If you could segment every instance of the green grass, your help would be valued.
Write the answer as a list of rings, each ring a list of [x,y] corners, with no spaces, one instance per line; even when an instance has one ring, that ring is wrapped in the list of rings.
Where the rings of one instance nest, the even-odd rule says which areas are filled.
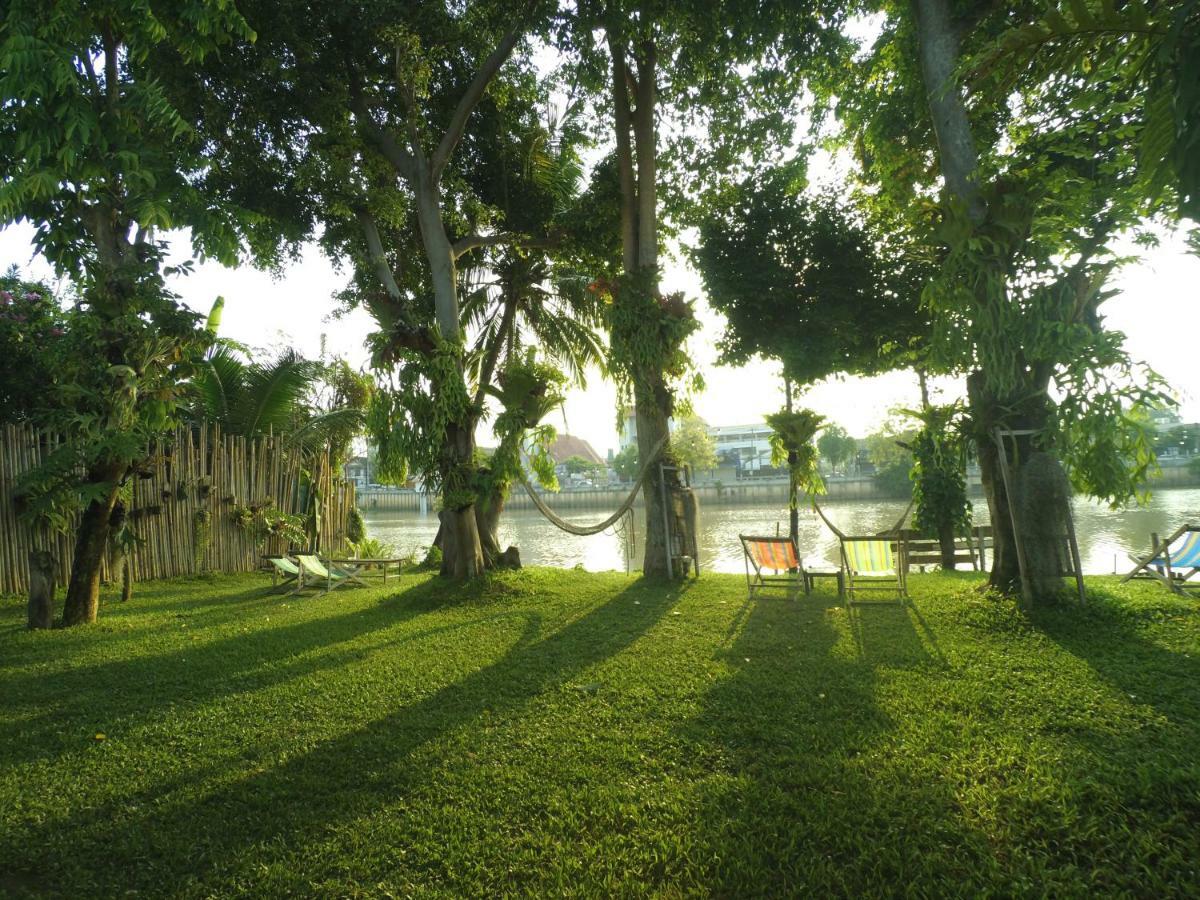
[[[264,595],[261,578],[149,584],[126,606],[108,602],[96,627],[27,634],[18,602],[0,603],[0,895],[290,896],[757,894],[1074,895],[1098,892],[1160,897],[1200,893],[1200,612],[1151,584],[1119,589],[1111,578],[1093,581],[1093,605],[1025,616],[974,591],[971,577],[914,576],[912,607],[845,608],[830,594],[746,603],[741,579],[720,575],[671,589],[620,576],[531,569],[458,592],[424,576],[409,575],[387,587],[299,599]]]

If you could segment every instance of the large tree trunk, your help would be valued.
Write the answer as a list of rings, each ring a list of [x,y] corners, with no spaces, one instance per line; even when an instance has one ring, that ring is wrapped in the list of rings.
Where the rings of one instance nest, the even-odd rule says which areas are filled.
[[[664,578],[668,573],[668,556],[674,552],[668,545],[667,519],[670,512],[664,505],[664,476],[655,461],[643,488],[646,517],[643,575]],[[643,384],[635,385],[637,436],[640,460],[655,460],[654,454],[657,449],[661,459],[661,442],[669,432],[670,397],[659,373],[656,385],[653,376],[643,378]],[[666,491],[668,498],[678,484],[677,473],[666,473]],[[644,386],[646,382],[651,382],[649,390]],[[667,395],[665,403],[662,395]]]
[[[55,561],[50,552],[45,550],[37,550],[29,552],[29,589],[27,615],[27,628],[32,629],[49,629],[53,627],[54,598],[55,590]]]
[[[1043,388],[1030,385],[1023,402],[998,400],[985,389],[982,375],[978,371],[968,378],[968,390],[983,485],[994,532],[994,550],[988,584],[1006,593],[1023,593],[1017,542],[1013,527],[1014,513],[1026,552],[1026,575],[1033,602],[1053,600],[1062,588],[1062,561],[1057,553],[1065,538],[1069,514],[1070,493],[1056,477],[1049,483],[1038,473],[1045,455],[1034,445],[1031,434],[1004,439],[1010,480],[1006,486],[1001,468],[999,451],[993,436],[996,427],[1020,431],[1040,431],[1047,427],[1050,407]]]
[[[978,158],[967,111],[956,74],[960,59],[958,30],[953,20],[950,0],[912,0],[917,26],[920,64],[937,145],[940,166],[947,188],[956,201],[961,203],[971,221],[979,225],[987,215],[977,179]]]
[[[938,533],[939,547],[941,558],[941,566],[943,570],[952,571],[956,569],[956,534],[952,523],[944,523],[939,526]]]
[[[65,601],[63,620],[65,626],[96,622],[98,610],[100,579],[104,560],[107,553],[111,517],[118,495],[120,479],[124,474],[120,466],[110,465],[90,471],[88,482],[92,484],[105,483],[110,486],[104,496],[89,503],[82,516],[78,527],[70,578]]]
[[[452,424],[447,428],[445,453],[443,459],[443,508],[440,512],[443,560],[441,574],[454,579],[471,579],[483,574],[485,567],[476,516],[476,504],[473,497],[465,503],[464,489],[473,472],[474,440],[474,426]]]
[[[443,551],[442,574],[455,579],[470,579],[484,573],[484,562],[474,503],[463,504],[467,478],[474,468],[474,420],[447,426],[441,471],[446,487],[443,491],[443,508],[439,515],[442,523]],[[460,339],[461,330],[453,249],[446,235],[441,213],[437,184],[422,163],[418,167],[418,175],[413,186],[417,201],[418,222],[433,281],[436,318],[443,338],[456,343]],[[465,380],[460,361],[455,377]],[[432,389],[439,392],[445,386],[435,384]]]
[[[657,257],[659,235],[656,203],[657,155],[655,120],[656,90],[656,51],[652,40],[641,41],[635,54],[636,76],[628,69],[629,49],[610,35],[609,44],[612,61],[611,81],[621,202],[620,206],[623,262],[627,282],[658,296]],[[646,540],[642,574],[649,576],[666,576],[668,568],[668,512],[663,505],[663,478],[658,468],[673,409],[673,399],[662,372],[633,371],[632,375],[640,462],[652,466],[643,487]],[[667,494],[679,485],[677,475],[668,475]]]
[[[498,536],[498,528],[505,501],[502,491],[496,489],[488,497],[481,497],[475,508],[476,522],[486,569],[496,569],[503,568],[518,569],[522,567],[518,547],[510,545],[505,551],[501,549]]]

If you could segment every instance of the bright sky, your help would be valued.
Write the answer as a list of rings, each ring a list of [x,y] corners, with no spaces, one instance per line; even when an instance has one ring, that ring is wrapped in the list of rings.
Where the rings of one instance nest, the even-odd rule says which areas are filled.
[[[256,348],[274,349],[289,345],[315,357],[324,339],[329,350],[360,366],[366,363],[365,336],[373,329],[370,317],[359,310],[341,319],[331,319],[332,297],[347,280],[315,246],[307,247],[302,260],[288,268],[279,279],[249,267],[230,270],[212,262],[199,265],[190,277],[177,279],[172,285],[190,307],[206,313],[217,295],[227,298],[221,334]],[[1110,325],[1126,333],[1131,354],[1150,363],[1180,392],[1185,421],[1200,421],[1200,367],[1197,363],[1196,317],[1200,287],[1200,258],[1188,254],[1181,235],[1174,235],[1118,275],[1113,285],[1121,291],[1102,308]],[[721,331],[721,319],[704,301],[699,276],[678,257],[664,269],[663,289],[669,291],[681,290],[696,301],[703,327],[689,347],[704,376],[707,388],[693,400],[696,412],[712,425],[751,424],[783,405],[777,367],[761,363],[739,368],[717,367],[715,343]],[[823,383],[810,389],[801,401],[860,437],[875,430],[894,406],[913,406],[919,401],[915,377],[907,372],[867,379],[847,378]],[[601,455],[617,447],[614,387],[593,377],[586,391],[571,391],[563,415],[555,414],[550,421],[559,429],[586,438]],[[0,232],[0,268],[15,262],[28,276],[51,278],[49,266],[32,253],[30,227],[17,225]],[[959,394],[961,386],[951,381],[937,383],[948,398]]]

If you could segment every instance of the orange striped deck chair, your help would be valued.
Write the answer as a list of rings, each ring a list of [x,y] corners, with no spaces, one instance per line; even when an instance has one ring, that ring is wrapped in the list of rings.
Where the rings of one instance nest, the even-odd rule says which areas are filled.
[[[753,598],[757,593],[768,590],[782,590],[793,597],[798,590],[808,594],[809,587],[796,546],[790,537],[776,536],[759,536],[739,535],[744,552],[749,598]]]

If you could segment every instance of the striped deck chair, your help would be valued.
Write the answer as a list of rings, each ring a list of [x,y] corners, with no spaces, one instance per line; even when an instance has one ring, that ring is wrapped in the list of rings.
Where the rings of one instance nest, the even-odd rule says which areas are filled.
[[[1151,578],[1160,582],[1176,593],[1183,593],[1189,589],[1200,589],[1200,581],[1188,583],[1200,570],[1200,526],[1184,525],[1169,537],[1160,541],[1157,535],[1152,535],[1152,549],[1149,555],[1135,559],[1137,566],[1122,579],[1121,584],[1137,578]]]
[[[839,533],[842,561],[846,574],[846,588],[850,604],[856,602],[860,593],[872,593],[893,594],[902,602],[907,596],[906,576],[908,567],[904,557],[904,544],[895,542],[891,537],[871,536],[847,536]]]
[[[327,567],[316,555],[297,555],[296,560],[303,574],[302,579],[305,583],[324,584],[325,590],[321,593],[328,593],[338,587],[344,586],[356,582],[350,574],[331,566]]]
[[[894,594],[902,605],[907,597],[907,568],[906,545],[900,536],[903,524],[914,504],[911,500],[898,521],[887,531],[868,536],[846,535],[832,522],[813,496],[812,503],[814,510],[839,540],[842,566],[845,572],[846,590],[849,604],[855,603],[860,593]]]
[[[297,564],[287,557],[269,556],[263,556],[264,561],[269,564],[272,578],[272,586],[268,591],[286,590],[295,582],[293,593],[298,592],[303,589],[302,571]]]
[[[795,543],[788,537],[739,535],[744,553],[749,596],[751,600],[758,592],[769,590],[781,590],[793,597],[799,590],[808,595],[809,587]]]

